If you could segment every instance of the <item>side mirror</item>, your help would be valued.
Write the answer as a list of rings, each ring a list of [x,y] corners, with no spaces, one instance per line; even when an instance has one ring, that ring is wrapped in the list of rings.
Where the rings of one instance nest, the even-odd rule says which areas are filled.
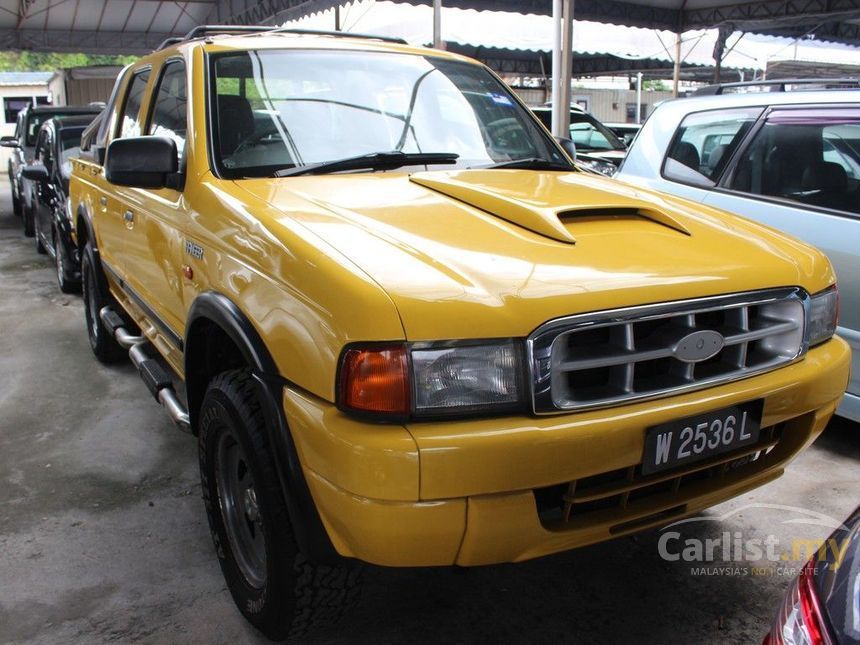
[[[19,146],[18,139],[13,136],[3,136],[0,140],[0,146],[7,148],[18,148]]]
[[[570,138],[562,137],[555,137],[556,140],[572,161],[576,161],[577,157],[575,144]]]
[[[23,177],[30,180],[40,182],[47,181],[49,178],[49,173],[46,167],[40,163],[35,163],[33,164],[24,166],[21,171]]]
[[[162,188],[168,184],[168,176],[178,172],[178,156],[175,142],[168,137],[154,136],[141,136],[114,140],[108,146],[106,155],[105,176],[110,183],[117,185],[144,188]]]

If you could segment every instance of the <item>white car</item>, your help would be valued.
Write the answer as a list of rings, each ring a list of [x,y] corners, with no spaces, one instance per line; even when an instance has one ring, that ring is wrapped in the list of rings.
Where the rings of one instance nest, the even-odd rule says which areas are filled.
[[[860,90],[825,90],[821,91],[753,92],[700,96],[669,101],[658,106],[639,132],[615,177],[626,182],[640,185],[734,212],[782,230],[826,251],[836,269],[842,297],[839,333],[853,348],[852,376],[837,414],[860,422]]]

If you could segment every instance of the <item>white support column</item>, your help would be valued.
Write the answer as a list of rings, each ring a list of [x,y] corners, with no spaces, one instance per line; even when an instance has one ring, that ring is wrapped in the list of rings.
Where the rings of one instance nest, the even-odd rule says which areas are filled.
[[[675,51],[673,75],[673,97],[677,98],[679,94],[679,86],[681,62],[681,49],[682,41],[681,32],[676,33]]]
[[[433,47],[437,49],[443,49],[444,47],[442,38],[441,25],[442,0],[434,0],[433,5]]]
[[[554,23],[553,38],[552,102],[552,133],[556,136],[569,137],[569,129],[572,65],[574,0],[553,0],[553,19]]]
[[[636,95],[636,110],[635,108],[636,121],[637,125],[642,123],[641,116],[642,87],[642,82],[643,76],[642,72],[637,72]]]

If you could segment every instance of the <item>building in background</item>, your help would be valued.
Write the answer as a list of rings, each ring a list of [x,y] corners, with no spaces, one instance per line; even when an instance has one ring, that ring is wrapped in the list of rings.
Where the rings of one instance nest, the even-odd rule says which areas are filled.
[[[63,78],[62,74],[57,72],[0,72],[0,105],[2,105],[2,124],[0,124],[0,135],[5,136],[14,134],[18,112],[28,105],[65,105],[65,96]],[[10,150],[0,147],[0,168],[5,169],[9,158]]]
[[[115,81],[122,67],[117,65],[101,65],[99,66],[80,67],[65,69],[61,72],[64,88],[66,105],[86,105],[96,102],[107,102]]]

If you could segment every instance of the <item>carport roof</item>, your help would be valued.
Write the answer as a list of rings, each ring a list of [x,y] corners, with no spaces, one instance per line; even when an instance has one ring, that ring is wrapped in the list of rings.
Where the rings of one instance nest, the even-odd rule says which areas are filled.
[[[150,51],[168,36],[184,34],[198,24],[249,24],[282,22],[325,10],[342,3],[332,0],[109,0],[0,0],[0,48],[48,51],[78,51],[95,53],[139,54]],[[677,31],[722,26],[734,30],[796,37],[812,35],[819,39],[860,45],[860,0],[767,0],[755,2],[732,0],[575,0],[575,19]],[[552,0],[443,0],[445,7],[465,8],[549,15],[552,9]],[[398,0],[411,4],[432,4],[432,0]]]

